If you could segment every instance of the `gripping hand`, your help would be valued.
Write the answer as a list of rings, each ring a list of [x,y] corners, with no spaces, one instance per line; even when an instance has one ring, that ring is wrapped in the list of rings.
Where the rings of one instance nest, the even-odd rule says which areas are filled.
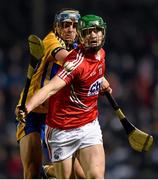
[[[17,105],[16,109],[15,110],[16,118],[17,120],[22,122],[24,123],[27,121],[25,119],[28,113],[27,112],[26,108],[22,110],[21,105]]]

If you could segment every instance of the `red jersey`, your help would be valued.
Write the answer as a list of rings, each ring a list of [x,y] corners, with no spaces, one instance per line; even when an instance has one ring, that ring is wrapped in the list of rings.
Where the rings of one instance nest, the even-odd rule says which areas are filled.
[[[105,70],[105,52],[102,48],[97,54],[84,54],[84,51],[81,49],[75,49],[70,53],[66,59],[66,61],[72,61],[75,63],[75,67],[73,71],[69,72],[63,67],[61,67],[57,74],[60,78],[66,82],[66,86],[57,93],[50,97],[49,104],[49,108],[47,117],[46,124],[53,128],[64,129],[76,128],[84,125],[96,119],[98,115],[98,96]]]

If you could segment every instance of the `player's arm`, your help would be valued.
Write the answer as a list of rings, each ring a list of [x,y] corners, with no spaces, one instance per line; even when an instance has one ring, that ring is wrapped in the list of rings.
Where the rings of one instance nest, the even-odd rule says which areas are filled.
[[[61,89],[66,85],[66,82],[56,75],[56,76],[49,81],[50,82],[38,91],[37,92],[28,102],[26,105],[24,110],[19,110],[17,116],[20,121],[25,122],[25,118],[29,112],[30,112],[41,104],[45,101],[51,96],[53,95]]]
[[[66,85],[66,82],[56,75],[57,76],[53,76],[55,77],[51,79],[49,83],[42,88],[30,99],[26,105],[26,109],[27,113],[28,113],[37,107],[48,99],[48,98],[56,93]]]
[[[111,95],[112,91],[112,90],[109,83],[105,77],[103,77],[102,84],[101,85],[100,94],[104,94],[104,92],[108,91]]]
[[[69,53],[66,49],[62,48],[59,48],[57,52],[57,50],[55,51],[56,50],[52,51],[52,53],[53,57],[57,60],[60,61],[60,62],[62,65],[65,59],[68,55]]]
[[[56,49],[51,52],[53,53],[51,53],[54,58],[59,62],[60,62],[61,66],[65,61],[66,57],[68,56],[70,52],[69,53],[66,49],[59,47],[60,48],[56,48]],[[76,65],[68,61],[64,64],[64,68],[65,67],[67,71],[72,71],[74,68],[75,66]]]
[[[63,64],[65,57],[69,54],[67,50],[66,51],[66,47],[64,41],[63,41],[59,38],[58,40],[58,37],[52,32],[50,32],[44,39],[43,41],[45,49],[45,55],[44,60],[49,61],[55,61],[59,63],[61,65]]]
[[[53,95],[66,85],[65,81],[60,78],[56,75],[53,79],[51,79],[49,83],[39,90],[30,100],[26,106],[26,109],[28,113],[37,107],[44,102],[51,96]],[[60,59],[62,62],[62,64],[69,53],[68,52],[68,51],[63,48],[59,48],[59,49],[53,52],[54,53],[55,59]]]

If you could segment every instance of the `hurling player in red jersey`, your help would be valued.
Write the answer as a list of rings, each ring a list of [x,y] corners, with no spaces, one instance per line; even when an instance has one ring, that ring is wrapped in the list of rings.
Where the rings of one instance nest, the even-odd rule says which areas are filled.
[[[46,140],[51,160],[54,164],[56,174],[56,178],[69,178],[72,170],[73,156],[77,157],[82,167],[87,178],[104,179],[105,167],[105,155],[103,145],[102,134],[98,120],[98,108],[97,106],[99,91],[111,91],[109,84],[104,77],[105,67],[105,51],[101,48],[104,44],[105,38],[106,24],[101,17],[93,15],[87,15],[80,18],[78,25],[78,31],[81,42],[81,46],[71,52],[67,57],[64,66],[60,68],[58,72],[52,80],[34,95],[26,105],[26,112],[21,111],[19,115],[23,118],[31,111],[38,106],[43,103],[46,99],[50,98],[49,103],[49,108],[46,123]]]
[[[54,19],[52,31],[49,32],[43,40],[43,41],[38,38],[36,41],[38,43],[32,43],[35,41],[34,39],[29,42],[30,46],[30,52],[32,56],[38,57],[40,50],[45,53],[41,60],[38,67],[33,75],[27,96],[27,101],[33,96],[35,92],[48,83],[50,79],[54,76],[59,68],[63,63],[65,58],[70,52],[73,49],[77,47],[78,37],[76,29],[78,21],[80,17],[79,11],[74,9],[68,8],[64,8],[57,12]],[[47,164],[41,167],[43,160],[43,154],[47,154],[45,152],[46,150],[44,141],[45,133],[45,122],[46,116],[48,109],[47,103],[44,103],[32,111],[27,117],[25,123],[17,120],[16,123],[17,126],[16,131],[16,137],[19,144],[20,152],[20,156],[23,167],[23,173],[24,179],[33,179],[43,177],[41,178],[46,178],[55,177],[54,168],[52,164],[51,165]],[[79,165],[77,159],[75,159],[74,166],[74,170],[75,176],[73,173],[71,177],[75,177],[76,174],[78,178],[83,178],[85,177],[82,170]],[[20,110],[20,106],[22,98],[23,90],[16,108],[16,114]],[[45,160],[44,163],[48,163]],[[44,45],[44,50],[43,49]]]

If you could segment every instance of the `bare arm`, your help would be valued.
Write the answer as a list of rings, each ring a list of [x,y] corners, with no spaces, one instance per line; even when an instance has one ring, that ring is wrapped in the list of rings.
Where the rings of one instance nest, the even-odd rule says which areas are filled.
[[[55,54],[55,59],[61,62],[62,65],[63,63],[65,58],[68,56],[69,52],[67,50],[63,49],[62,49]]]
[[[49,83],[39,90],[29,101],[26,106],[26,109],[28,113],[37,107],[48,99],[48,98],[56,93],[66,85],[65,81],[64,81],[60,78],[57,76],[53,76],[55,77],[51,79]],[[67,50],[63,49],[62,49],[56,53],[55,58],[56,59],[60,59],[60,63],[61,61],[62,65],[65,59],[69,53]]]
[[[111,95],[112,91],[112,90],[109,83],[106,79],[107,78],[103,77],[103,81],[101,87],[100,94],[105,93],[103,92],[108,91]]]
[[[51,79],[49,83],[39,90],[29,101],[26,106],[27,113],[28,113],[37,107],[45,101],[51,96],[58,92],[61,89],[66,85],[65,81],[60,78],[56,75],[57,76],[53,76],[55,77]]]

